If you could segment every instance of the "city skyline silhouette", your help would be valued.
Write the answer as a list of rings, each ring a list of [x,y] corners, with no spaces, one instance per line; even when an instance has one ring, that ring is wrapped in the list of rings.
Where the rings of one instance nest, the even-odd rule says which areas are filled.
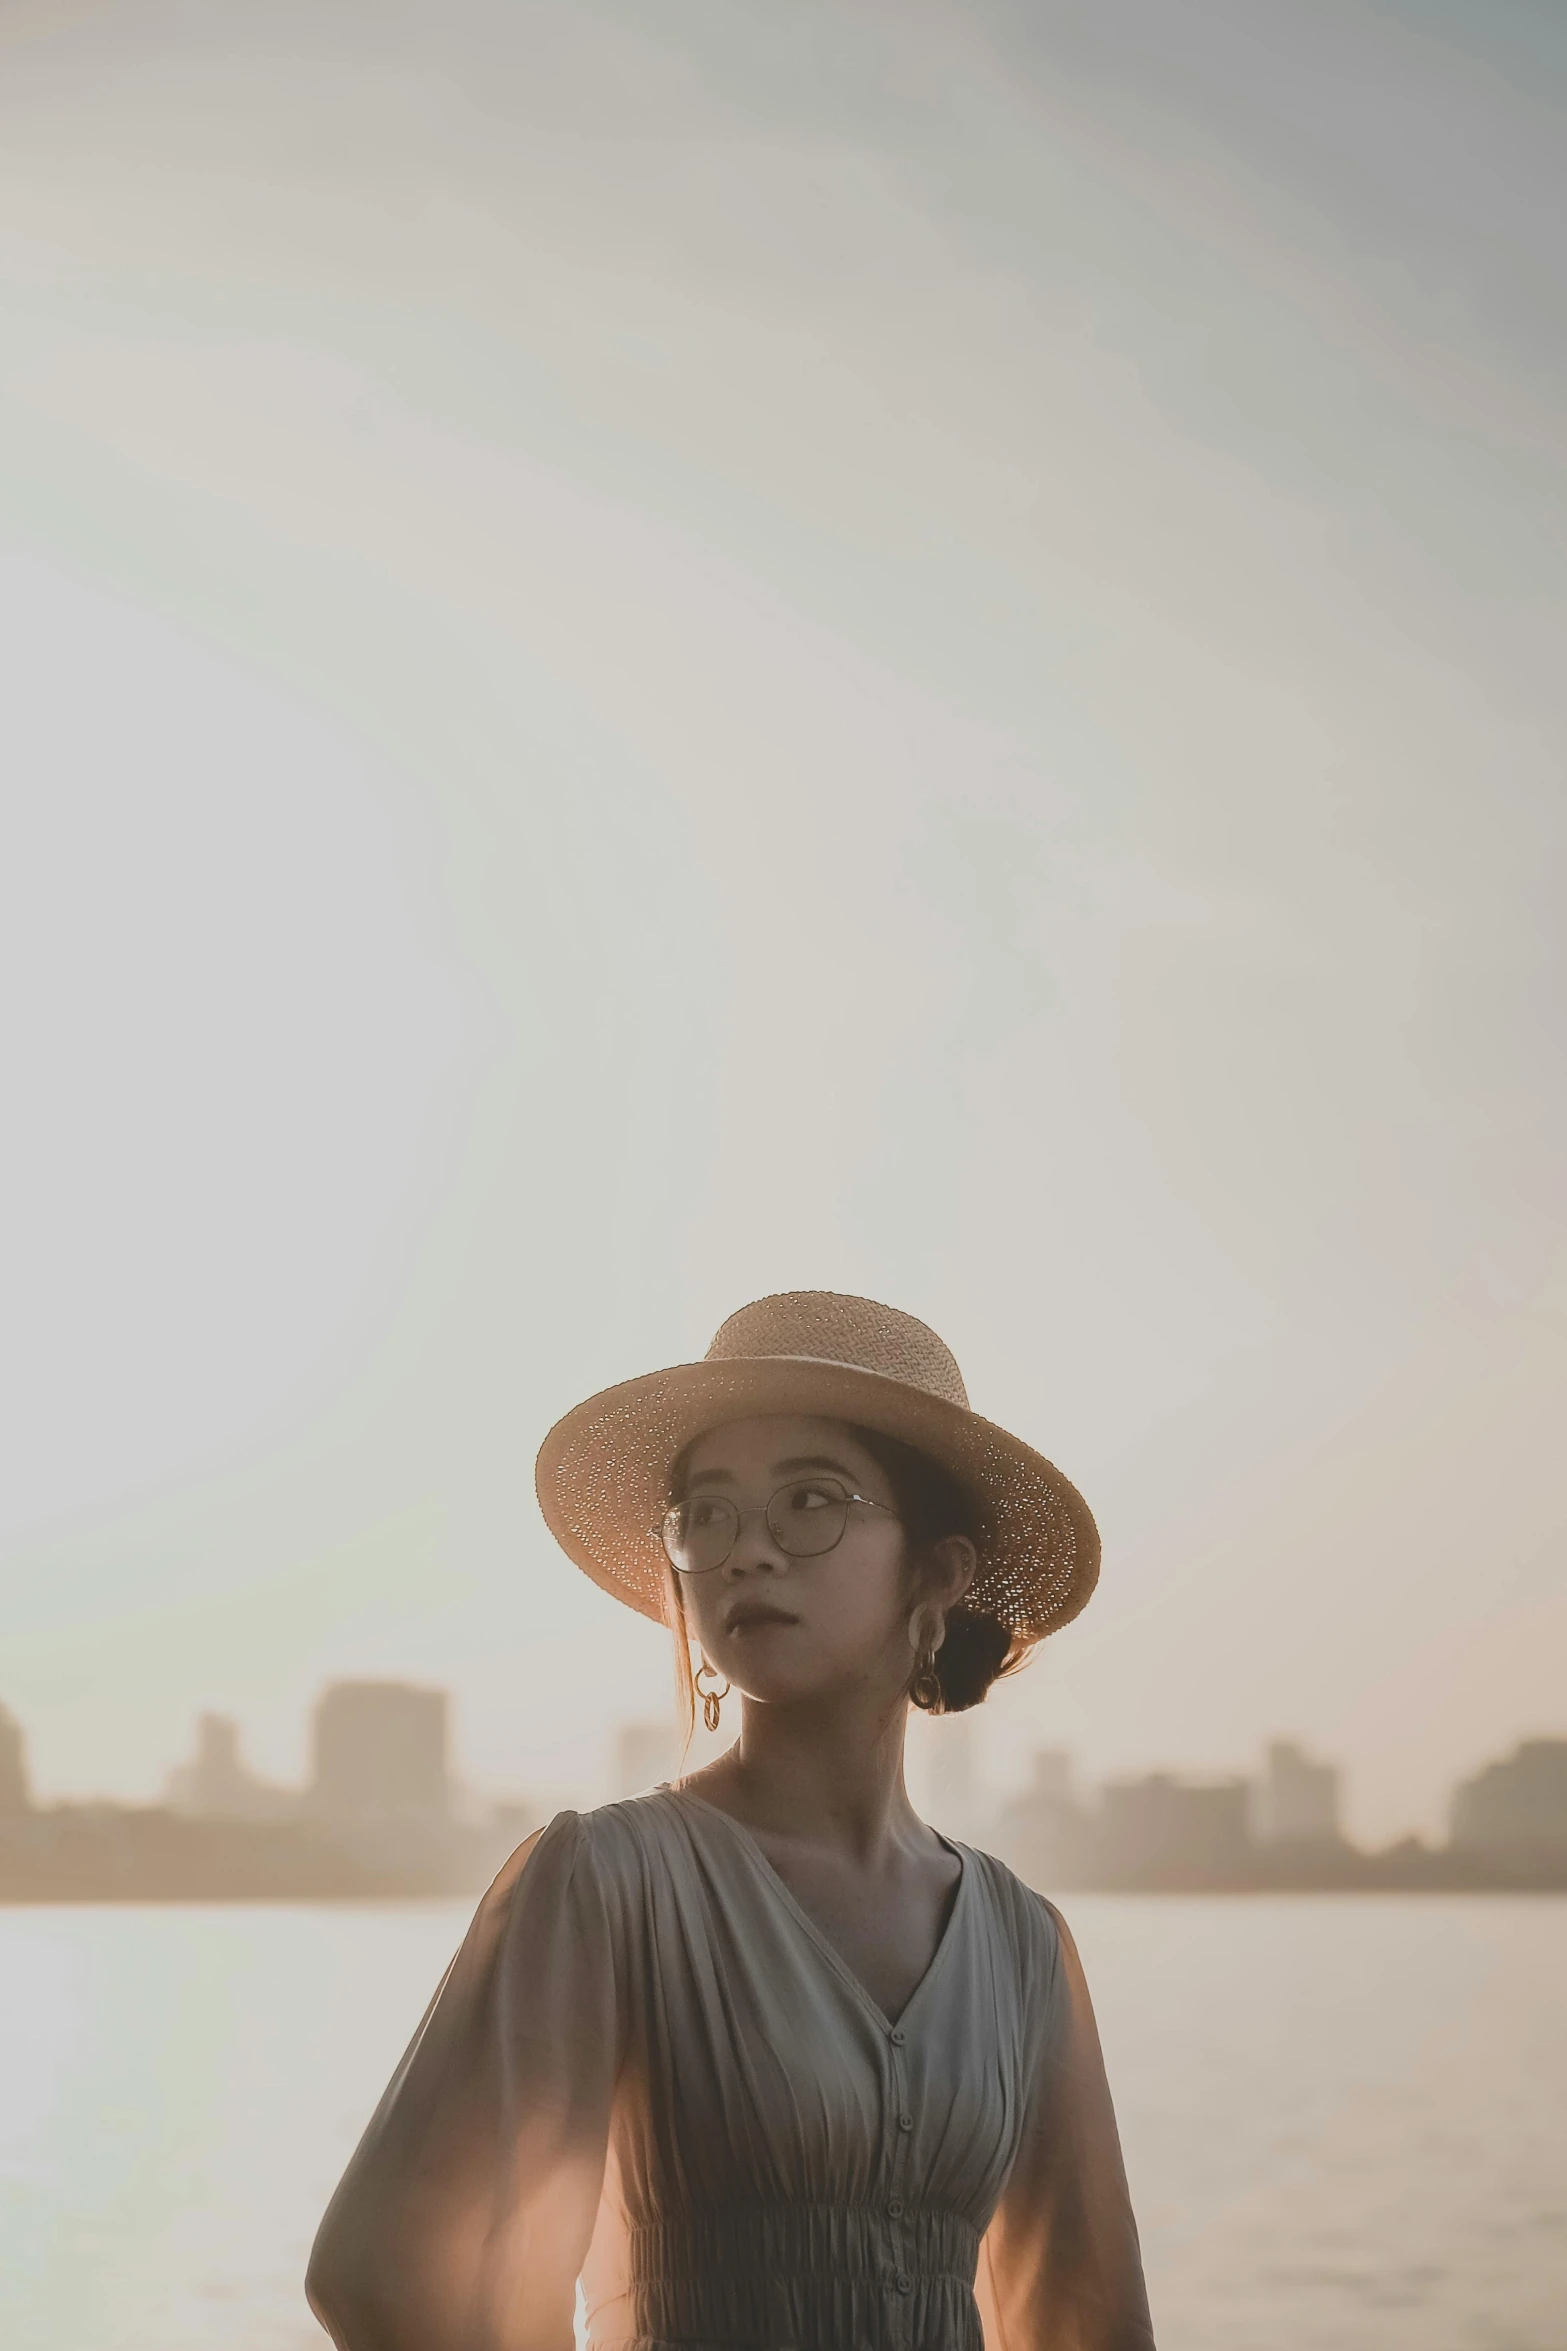
[[[450,1693],[427,1685],[360,1679],[327,1685],[311,1712],[309,1777],[294,1787],[266,1781],[248,1767],[233,1718],[206,1711],[197,1720],[194,1754],[169,1772],[161,1804],[140,1807],[40,1802],[28,1779],[23,1728],[0,1706],[0,1898],[297,1895],[475,1892],[552,1809],[521,1792],[488,1799],[465,1787],[454,1769]],[[915,1771],[915,1793],[940,1829],[994,1850],[1041,1890],[1104,1889],[1524,1890],[1567,1887],[1567,1740],[1526,1740],[1448,1793],[1446,1838],[1434,1847],[1410,1835],[1370,1854],[1345,1834],[1341,1770],[1290,1741],[1270,1741],[1258,1770],[1206,1777],[1167,1768],[1090,1785],[1062,1749],[1036,1749],[1024,1788],[996,1787],[977,1769],[971,1719],[940,1722]],[[641,1720],[609,1727],[606,1783],[579,1791],[574,1809],[635,1797],[677,1778],[692,1764],[674,1721]]]

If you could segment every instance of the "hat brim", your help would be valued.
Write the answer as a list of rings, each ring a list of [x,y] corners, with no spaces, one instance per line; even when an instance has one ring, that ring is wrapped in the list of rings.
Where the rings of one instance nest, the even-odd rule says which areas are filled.
[[[1010,1433],[957,1404],[870,1370],[816,1357],[769,1357],[702,1361],[648,1374],[600,1392],[566,1414],[546,1436],[536,1463],[536,1491],[549,1530],[570,1559],[610,1595],[655,1621],[666,1622],[667,1565],[657,1529],[668,1504],[668,1473],[683,1448],[707,1430],[740,1419],[786,1412],[851,1421],[913,1446],[943,1465],[974,1500],[979,1567],[968,1600],[993,1614],[1024,1642],[1037,1641],[1078,1615],[1097,1583],[1101,1547],[1096,1526],[1084,1498],[1054,1465]]]

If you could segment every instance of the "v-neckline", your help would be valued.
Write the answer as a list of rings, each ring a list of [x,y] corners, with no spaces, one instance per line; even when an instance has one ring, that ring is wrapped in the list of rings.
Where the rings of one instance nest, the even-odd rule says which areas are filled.
[[[890,2018],[837,1947],[801,1903],[752,1831],[740,1820],[695,1791],[666,1784],[667,1792],[725,1823],[796,1923],[869,2013],[884,2036],[906,2032],[910,2015],[939,1971],[952,1944],[961,1909],[966,1901],[971,1871],[966,1850],[934,1829],[939,1841],[959,1859],[960,1869],[945,1922],[929,1963],[895,2017]]]

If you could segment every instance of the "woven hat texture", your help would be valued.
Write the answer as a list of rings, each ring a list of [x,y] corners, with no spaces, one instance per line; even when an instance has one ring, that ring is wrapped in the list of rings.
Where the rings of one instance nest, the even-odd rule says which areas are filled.
[[[1070,1621],[1086,1603],[1097,1581],[1100,1545],[1092,1515],[1077,1489],[1041,1454],[970,1409],[959,1365],[936,1333],[914,1317],[873,1301],[830,1292],[789,1292],[747,1304],[722,1325],[703,1360],[621,1383],[586,1400],[555,1425],[539,1451],[535,1480],[543,1516],[567,1555],[612,1595],[657,1621],[666,1621],[667,1571],[657,1527],[669,1500],[668,1477],[679,1454],[698,1435],[730,1421],[764,1414],[799,1413],[850,1421],[913,1445],[948,1468],[976,1506],[979,1566],[968,1602],[993,1614],[1026,1644]]]

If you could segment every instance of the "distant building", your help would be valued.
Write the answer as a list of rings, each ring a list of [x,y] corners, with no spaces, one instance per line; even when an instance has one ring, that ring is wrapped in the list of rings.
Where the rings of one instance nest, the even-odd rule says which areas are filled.
[[[1453,1847],[1526,1860],[1567,1855],[1567,1740],[1541,1739],[1523,1742],[1508,1759],[1493,1763],[1454,1791],[1451,1814],[1451,1836]]]
[[[257,1821],[284,1818],[298,1809],[298,1799],[286,1791],[268,1785],[250,1772],[241,1755],[238,1726],[232,1719],[212,1712],[199,1716],[195,1758],[171,1772],[166,1796],[171,1810],[196,1818]]]
[[[678,1763],[678,1739],[672,1724],[642,1722],[625,1725],[619,1730],[615,1751],[615,1793],[625,1799],[642,1793],[673,1777]]]
[[[1079,1885],[1085,1870],[1090,1824],[1075,1792],[1070,1755],[1061,1750],[1040,1750],[1033,1756],[1031,1785],[1000,1809],[994,1837],[998,1854],[1030,1887],[1042,1892]]]
[[[1310,1760],[1297,1745],[1280,1741],[1268,1745],[1264,1774],[1253,1790],[1252,1827],[1259,1842],[1333,1844],[1341,1842],[1339,1773],[1335,1767]]]
[[[493,1872],[542,1824],[538,1804],[524,1797],[497,1800],[490,1805],[479,1827],[479,1845]]]
[[[30,1807],[30,1795],[26,1765],[25,1740],[21,1725],[0,1705],[0,1815],[11,1816],[27,1812]]]
[[[931,1718],[925,1732],[925,1757],[928,1803],[936,1827],[963,1841],[973,1840],[980,1828],[980,1807],[974,1724],[968,1716]]]
[[[1030,1793],[1035,1800],[1059,1806],[1075,1806],[1077,1802],[1073,1779],[1072,1758],[1067,1750],[1036,1750],[1032,1758],[1032,1780]]]
[[[1110,1782],[1104,1786],[1094,1843],[1096,1869],[1106,1882],[1148,1885],[1230,1883],[1244,1875],[1251,1850],[1249,1819],[1251,1790],[1243,1779],[1191,1784],[1162,1773],[1136,1780]]]
[[[332,1684],[318,1701],[313,1718],[311,1809],[325,1819],[347,1825],[385,1821],[444,1823],[450,1816],[448,1693],[401,1683],[364,1681]]]

